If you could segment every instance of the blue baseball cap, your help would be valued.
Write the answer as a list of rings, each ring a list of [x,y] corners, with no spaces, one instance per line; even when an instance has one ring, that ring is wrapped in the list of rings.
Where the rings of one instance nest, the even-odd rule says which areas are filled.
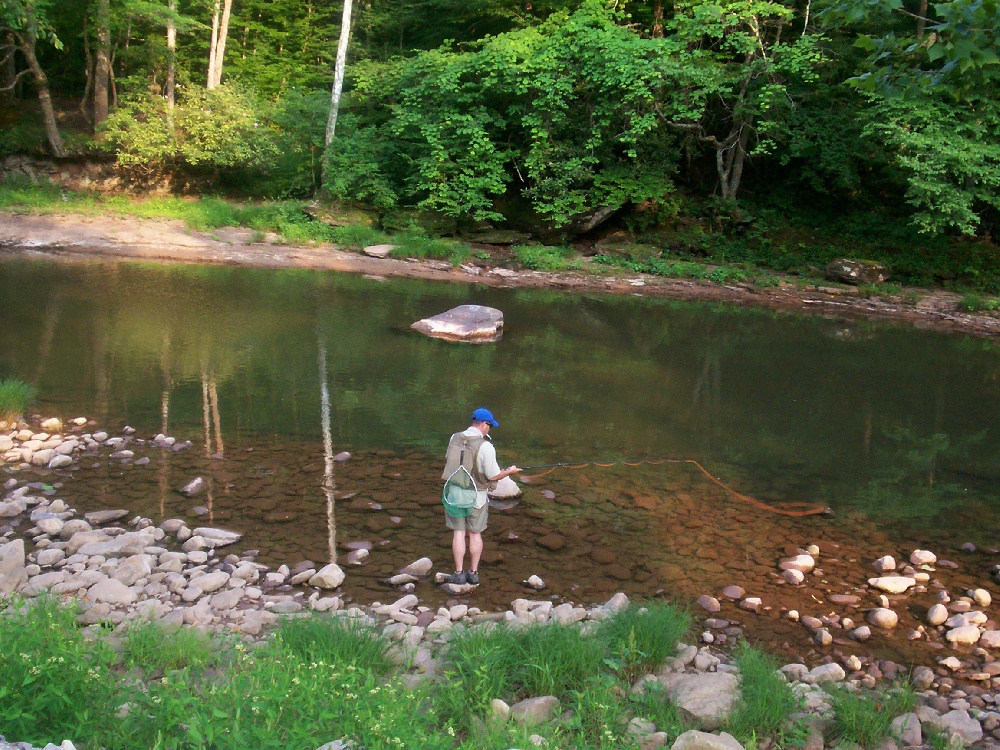
[[[482,408],[477,408],[472,415],[472,421],[484,422],[488,422],[494,427],[499,427],[499,423],[495,419],[493,414],[488,409]]]

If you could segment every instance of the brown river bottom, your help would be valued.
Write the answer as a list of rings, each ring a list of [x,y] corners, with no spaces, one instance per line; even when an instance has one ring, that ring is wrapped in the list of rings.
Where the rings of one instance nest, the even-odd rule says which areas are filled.
[[[818,661],[839,651],[928,665],[950,649],[936,633],[908,642],[906,632],[919,626],[942,585],[954,598],[975,587],[991,588],[989,570],[1000,558],[991,550],[961,551],[962,541],[936,531],[934,540],[896,534],[853,512],[790,519],[740,502],[687,466],[561,470],[523,486],[524,496],[510,508],[492,507],[481,568],[482,584],[463,601],[486,610],[506,609],[516,597],[594,604],[621,590],[633,598],[661,597],[679,603],[691,603],[701,594],[717,595],[723,607],[718,615],[789,660]],[[154,519],[185,518],[189,525],[215,525],[244,533],[242,543],[225,551],[259,550],[259,560],[271,566],[338,561],[348,575],[342,591],[349,602],[393,601],[399,594],[385,581],[415,559],[430,557],[437,571],[451,571],[450,538],[440,502],[439,457],[386,451],[357,452],[347,461],[334,464],[332,504],[324,491],[324,456],[315,443],[290,444],[284,437],[280,442],[262,439],[227,445],[225,452],[208,455],[202,446],[175,452],[134,444],[135,458],[125,462],[102,455],[85,456],[71,473],[38,471],[37,480],[59,486],[59,495],[80,512],[119,507]],[[878,605],[878,593],[867,587],[874,560],[889,553],[902,565],[915,548],[931,549],[947,561],[937,567],[925,592],[890,598],[901,624],[892,633],[875,630],[871,639],[861,645],[833,626],[834,644],[826,649],[813,645],[810,630],[786,617],[788,609],[816,617],[839,615],[863,624],[865,610]],[[779,574],[778,560],[811,544],[819,545],[818,565],[801,586],[788,586]],[[719,592],[732,584],[763,600],[760,613],[745,612]],[[456,600],[429,581],[421,581],[415,590],[422,604],[436,607]],[[192,499],[175,491],[197,475],[206,478],[210,489]],[[346,565],[346,553],[361,543],[371,544],[370,559],[361,566]],[[535,593],[523,583],[531,575],[541,576],[547,588]],[[858,595],[857,604],[834,604],[830,595]],[[950,523],[951,528],[975,528],[972,510],[966,524]],[[709,615],[692,603],[697,618]],[[151,459],[147,465],[134,464],[143,455]]]

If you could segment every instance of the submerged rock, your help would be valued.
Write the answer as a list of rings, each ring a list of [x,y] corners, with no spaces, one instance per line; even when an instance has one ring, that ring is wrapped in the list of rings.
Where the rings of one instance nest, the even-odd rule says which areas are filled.
[[[504,321],[502,312],[494,308],[478,305],[461,305],[438,315],[420,320],[412,324],[411,328],[428,336],[452,342],[483,343],[495,342],[502,337]]]

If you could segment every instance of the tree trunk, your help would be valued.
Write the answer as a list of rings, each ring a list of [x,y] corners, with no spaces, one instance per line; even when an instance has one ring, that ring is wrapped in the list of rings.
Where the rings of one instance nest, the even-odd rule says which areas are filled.
[[[9,101],[16,98],[15,89],[18,83],[15,57],[16,43],[13,34],[9,33],[5,37],[4,42],[0,47],[0,58],[2,58],[2,72],[0,72],[0,100]]]
[[[214,7],[210,45],[209,63],[208,67],[206,88],[210,89],[214,88],[215,82],[214,68],[216,63],[216,56],[218,40],[220,16],[220,1],[216,0]]]
[[[663,21],[663,4],[662,0],[657,0],[654,2],[653,15],[653,19],[652,34],[653,38],[663,38],[664,34]]]
[[[109,110],[109,91],[111,66],[110,61],[111,54],[110,11],[109,0],[97,0],[96,27],[96,35],[97,45],[95,57],[94,89],[94,114],[93,123],[95,128],[107,119]]]
[[[225,51],[228,33],[228,28],[231,14],[232,0],[224,0],[222,15],[218,30],[218,34],[215,47],[215,56],[214,63],[212,67],[214,78],[212,87],[221,85],[221,79],[222,75]]]
[[[93,84],[93,69],[94,65],[93,56],[90,48],[88,36],[88,30],[86,20],[84,20],[82,34],[83,46],[85,61],[85,86],[78,110],[91,126],[93,126],[92,120],[89,110]]]
[[[175,103],[176,49],[176,27],[172,15],[176,10],[176,4],[175,0],[169,0],[168,6],[171,16],[167,23],[166,35],[167,45],[167,70],[165,92],[168,108],[173,108]]]
[[[16,34],[20,43],[20,48],[34,79],[37,92],[42,111],[44,125],[48,141],[54,156],[59,157],[65,157],[64,145],[57,125],[48,85],[47,77],[38,62],[35,52],[37,40],[35,29],[36,23],[34,17],[30,17],[25,25],[27,30]]]
[[[338,115],[343,86],[344,74],[350,31],[350,24],[352,5],[352,0],[344,0],[342,23],[338,47],[335,70],[335,76],[331,100],[331,107],[325,135],[325,146],[329,147],[335,135],[336,120]]]
[[[916,37],[918,41],[922,40],[925,34],[926,20],[928,9],[928,0],[920,0],[919,8],[918,12],[917,29]]]
[[[721,198],[731,201],[736,199],[739,189],[746,156],[746,146],[748,142],[750,133],[750,125],[748,121],[735,124],[730,136],[717,149],[716,155],[717,171],[720,183]]]

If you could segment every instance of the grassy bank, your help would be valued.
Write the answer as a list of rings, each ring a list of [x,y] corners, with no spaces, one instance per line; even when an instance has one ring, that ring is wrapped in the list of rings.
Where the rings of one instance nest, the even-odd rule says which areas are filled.
[[[691,618],[687,611],[662,603],[632,606],[591,627],[550,625],[514,629],[497,623],[458,629],[433,653],[440,675],[414,683],[406,678],[411,658],[377,628],[346,617],[320,616],[286,619],[266,641],[254,644],[232,635],[205,634],[193,629],[165,629],[148,622],[133,623],[125,632],[77,628],[74,610],[47,599],[12,602],[0,617],[0,674],[0,725],[8,740],[28,741],[37,746],[70,738],[80,750],[117,749],[310,750],[335,739],[350,739],[362,748],[470,748],[490,750],[527,746],[531,733],[542,734],[551,748],[623,748],[637,745],[627,728],[634,718],[650,722],[672,740],[692,727],[654,680],[639,692],[631,688],[637,677],[654,672],[675,654],[679,640],[690,634]],[[741,673],[741,697],[723,728],[751,749],[765,743],[781,748],[801,746],[807,726],[790,718],[802,706],[772,657],[743,643],[732,659]],[[894,711],[885,712],[886,700],[834,689],[831,693],[838,739],[873,747],[888,734],[891,718],[913,706],[913,692],[898,690],[889,698]],[[494,716],[493,700],[515,701],[549,694],[560,700],[560,715],[546,724],[523,727]]]
[[[552,272],[575,271],[603,274],[616,271],[721,284],[742,283],[764,288],[789,283],[808,286],[829,284],[823,272],[830,260],[845,256],[881,261],[893,273],[889,283],[857,287],[856,294],[913,305],[921,299],[919,289],[948,288],[963,294],[957,308],[966,312],[991,312],[1000,309],[1000,254],[988,241],[963,242],[944,237],[921,239],[899,221],[862,215],[836,220],[804,212],[760,207],[753,222],[741,227],[724,226],[707,233],[699,220],[675,222],[683,228],[642,230],[639,226],[624,239],[599,243],[594,256],[586,259],[573,247],[530,244],[507,247],[483,247],[477,250],[458,240],[433,236],[416,224],[395,233],[360,224],[332,226],[308,217],[305,201],[290,200],[247,203],[220,198],[134,197],[63,190],[47,183],[11,180],[0,185],[0,210],[55,214],[60,213],[183,221],[190,230],[211,232],[228,226],[251,229],[250,241],[289,244],[330,243],[351,251],[382,243],[394,244],[393,257],[443,259],[454,265],[482,260],[488,265]]]

